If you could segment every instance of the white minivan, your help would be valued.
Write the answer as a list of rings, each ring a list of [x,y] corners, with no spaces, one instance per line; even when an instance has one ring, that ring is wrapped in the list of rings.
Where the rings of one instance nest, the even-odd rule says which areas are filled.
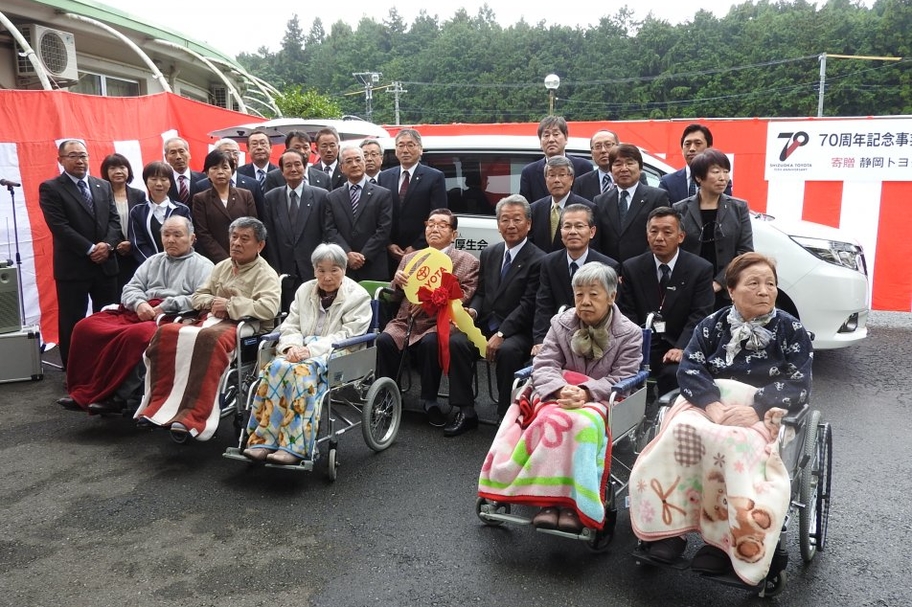
[[[777,306],[797,316],[814,336],[815,349],[830,349],[846,347],[866,337],[869,306],[868,278],[862,247],[841,230],[808,222],[784,222],[766,214],[752,213],[752,226],[755,249],[776,259],[779,279]],[[527,164],[540,158],[542,154],[536,136],[429,136],[421,138],[424,150],[422,162],[445,173],[450,208],[459,215],[459,236],[456,247],[478,255],[483,248],[501,240],[493,216],[494,206],[501,198],[519,191],[521,169]],[[661,176],[676,169],[644,152],[644,172],[650,185],[657,186]],[[588,139],[569,138],[566,154],[590,160]],[[384,168],[396,165],[392,139],[381,139],[385,152]]]

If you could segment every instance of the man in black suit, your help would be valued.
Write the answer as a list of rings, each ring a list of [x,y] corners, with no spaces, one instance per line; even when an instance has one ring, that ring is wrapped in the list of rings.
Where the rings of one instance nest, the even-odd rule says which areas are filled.
[[[713,136],[709,128],[701,124],[693,123],[684,128],[681,138],[681,148],[686,163],[685,167],[675,172],[664,175],[660,180],[659,187],[667,191],[670,203],[674,203],[689,197],[695,195],[699,186],[693,179],[689,167],[692,160],[699,154],[713,146]],[[730,196],[732,195],[732,185],[730,180],[724,193]]]
[[[639,183],[644,159],[638,147],[630,144],[621,144],[612,148],[609,154],[614,181],[617,186],[595,198],[596,212],[599,219],[599,239],[598,250],[622,263],[627,259],[646,252],[648,248],[646,237],[646,222],[651,209],[669,205],[666,191]]]
[[[232,183],[236,188],[245,189],[251,192],[256,206],[257,214],[258,218],[262,218],[265,212],[265,196],[263,190],[258,181],[254,178],[241,174],[236,170],[231,179]],[[240,149],[238,144],[234,140],[225,138],[216,142],[215,149],[222,151],[232,156],[237,164],[240,157]],[[198,184],[201,192],[210,188],[211,184],[209,178],[205,176]]]
[[[335,189],[328,195],[324,223],[324,239],[339,244],[348,255],[347,275],[354,280],[386,280],[388,276],[388,265],[386,255],[392,224],[392,196],[388,189],[369,182],[365,172],[365,162],[362,149],[354,146],[343,147],[340,156],[341,169],[347,180],[343,187]]]
[[[279,159],[286,183],[284,187],[273,189],[267,194],[263,222],[267,229],[266,251],[269,264],[280,274],[288,274],[290,278],[283,285],[282,309],[287,310],[298,287],[304,282],[314,278],[314,273],[311,256],[317,245],[323,242],[323,227],[328,191],[303,184],[306,161],[301,153],[293,150],[286,150]]]
[[[617,303],[621,311],[636,324],[643,326],[649,321],[653,332],[651,347],[650,364],[653,375],[657,378],[658,394],[665,394],[677,386],[676,376],[678,364],[698,322],[712,312],[715,299],[713,288],[713,267],[711,263],[679,248],[684,236],[680,213],[669,207],[659,207],[650,212],[647,225],[647,235],[650,251],[623,262],[623,280],[620,286]],[[649,314],[655,314],[650,322]]]
[[[89,157],[85,146],[78,140],[65,140],[58,146],[58,160],[65,170],[62,174],[41,184],[39,188],[39,203],[53,239],[53,267],[58,304],[58,336],[62,363],[66,368],[72,331],[77,322],[85,317],[90,297],[93,312],[99,312],[103,306],[118,302],[117,280],[118,268],[116,257],[112,252],[122,238],[120,222],[111,187],[107,181],[87,175]]]
[[[566,148],[568,136],[568,127],[564,118],[559,116],[548,116],[541,121],[538,127],[538,136],[540,140],[540,145],[545,157],[524,167],[521,173],[519,193],[529,201],[535,201],[547,196],[548,192],[544,177],[544,170],[546,161],[553,156],[563,156]],[[575,157],[570,157],[577,178],[593,170],[591,163],[583,159]]]
[[[566,156],[553,156],[547,160],[543,169],[545,182],[548,189],[549,195],[533,202],[531,206],[532,226],[530,238],[534,244],[546,253],[565,248],[561,239],[560,222],[560,215],[562,210],[568,206],[578,204],[594,207],[593,203],[576,194],[572,193],[571,189],[574,182],[574,168],[572,163]]]
[[[419,163],[423,151],[420,133],[413,129],[403,129],[395,137],[396,152],[400,165],[382,171],[379,176],[379,185],[391,191],[393,199],[393,225],[388,249],[390,265],[389,274],[393,274],[403,256],[415,250],[426,248],[424,219],[428,217],[431,211],[440,208],[447,208],[447,196],[445,178],[441,171]]]
[[[311,140],[308,134],[304,131],[292,130],[286,135],[285,142],[286,149],[298,150],[308,163],[311,155]],[[313,166],[308,166],[304,179],[305,185],[322,188],[326,190],[331,189],[328,175]],[[264,194],[277,187],[285,186],[285,181],[280,167],[268,172],[263,186]]]
[[[593,163],[596,165],[596,169],[577,178],[574,182],[572,191],[590,201],[594,201],[595,197],[606,192],[614,185],[609,158],[610,150],[620,143],[617,134],[611,130],[602,129],[593,134],[590,140],[590,149]]]
[[[337,131],[331,127],[326,127],[317,132],[315,140],[317,151],[320,157],[320,161],[317,165],[317,169],[324,172],[329,178],[329,190],[335,189],[343,184],[345,180],[338,163],[338,158],[340,142],[340,138]]]
[[[541,260],[546,255],[527,238],[531,225],[531,207],[521,195],[511,195],[498,202],[495,209],[498,225],[503,242],[487,247],[482,251],[478,284],[475,294],[466,309],[487,340],[486,359],[495,364],[498,398],[498,415],[502,417],[511,403],[512,382],[515,372],[526,365],[532,345],[532,324]],[[471,418],[476,417],[472,387],[479,351],[462,332],[453,330],[450,335],[450,404],[459,408],[462,414],[444,429],[444,436],[457,436],[472,426]]]
[[[172,201],[180,202],[191,208],[193,196],[204,189],[199,186],[199,182],[207,177],[204,173],[190,170],[189,165],[191,158],[188,142],[180,137],[173,137],[166,140],[163,149],[165,160],[172,168],[174,172],[169,191],[169,197]]]
[[[272,170],[279,169],[276,165],[270,162],[271,150],[271,142],[269,137],[264,131],[255,129],[248,134],[247,141],[247,151],[251,162],[238,167],[237,171],[238,173],[257,180],[265,192],[265,181],[267,173]]]
[[[557,313],[562,306],[574,306],[574,298],[571,283],[572,276],[583,264],[591,262],[600,262],[610,266],[620,275],[620,266],[617,261],[590,248],[590,244],[596,236],[597,230],[592,208],[587,205],[572,205],[565,208],[561,216],[561,236],[565,248],[548,254],[542,259],[538,292],[537,290],[533,324],[533,346],[531,352],[533,356],[537,354],[550,327],[551,318]]]
[[[364,139],[360,145],[365,158],[365,172],[368,180],[374,183],[379,183],[377,180],[382,169],[383,157],[384,150],[379,142],[373,139]]]

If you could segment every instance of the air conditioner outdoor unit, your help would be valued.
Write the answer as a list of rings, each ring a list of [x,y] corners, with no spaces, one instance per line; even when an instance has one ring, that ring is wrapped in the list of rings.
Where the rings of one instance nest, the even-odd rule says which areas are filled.
[[[78,81],[77,59],[76,55],[75,38],[73,33],[49,28],[35,24],[27,24],[19,27],[23,36],[33,49],[42,63],[51,79],[55,81],[58,86],[67,86]],[[21,79],[34,80],[37,75],[31,62],[17,45],[17,74]]]

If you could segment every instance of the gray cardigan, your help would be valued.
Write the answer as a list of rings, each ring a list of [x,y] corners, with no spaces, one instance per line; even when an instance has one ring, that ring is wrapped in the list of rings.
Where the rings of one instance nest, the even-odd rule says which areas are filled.
[[[140,265],[129,282],[124,286],[121,302],[125,308],[134,311],[142,303],[154,299],[163,299],[161,307],[164,312],[171,313],[192,310],[191,297],[195,290],[204,284],[211,274],[214,264],[208,259],[197,253],[192,248],[189,254],[178,257],[172,257],[163,252],[151,256]]]

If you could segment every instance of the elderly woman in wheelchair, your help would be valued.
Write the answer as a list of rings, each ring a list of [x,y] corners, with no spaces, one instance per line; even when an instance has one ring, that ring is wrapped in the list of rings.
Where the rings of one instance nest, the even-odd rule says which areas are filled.
[[[734,304],[707,316],[696,328],[677,373],[681,395],[665,415],[657,434],[636,460],[630,479],[630,517],[634,532],[642,541],[637,553],[642,562],[685,565],[686,532],[699,531],[705,544],[690,561],[691,570],[710,576],[731,576],[753,588],[783,570],[786,563],[773,561],[774,555],[787,562],[784,550],[775,550],[790,505],[792,486],[789,469],[780,455],[779,444],[790,428],[781,427],[783,419],[806,409],[811,388],[812,349],[810,336],[796,318],[776,307],[777,277],[774,261],[758,253],[746,253],[734,259],[726,270],[726,286]]]
[[[312,455],[320,418],[322,398],[327,389],[326,366],[334,343],[364,334],[370,326],[372,315],[370,296],[360,285],[346,276],[347,255],[337,244],[321,244],[314,251],[311,258],[316,278],[299,286],[288,315],[282,324],[275,357],[265,370],[254,397],[247,426],[247,445],[243,452],[248,459],[279,464],[294,464]]]
[[[593,261],[579,269],[572,279],[575,307],[555,315],[540,352],[533,361],[531,383],[507,412],[484,463],[479,480],[479,499],[498,504],[525,504],[542,508],[530,522],[539,529],[555,529],[569,533],[580,533],[584,528],[601,529],[606,523],[605,494],[608,487],[611,440],[608,428],[608,402],[617,381],[637,374],[642,358],[642,330],[621,314],[614,303],[618,280],[613,268]]]

